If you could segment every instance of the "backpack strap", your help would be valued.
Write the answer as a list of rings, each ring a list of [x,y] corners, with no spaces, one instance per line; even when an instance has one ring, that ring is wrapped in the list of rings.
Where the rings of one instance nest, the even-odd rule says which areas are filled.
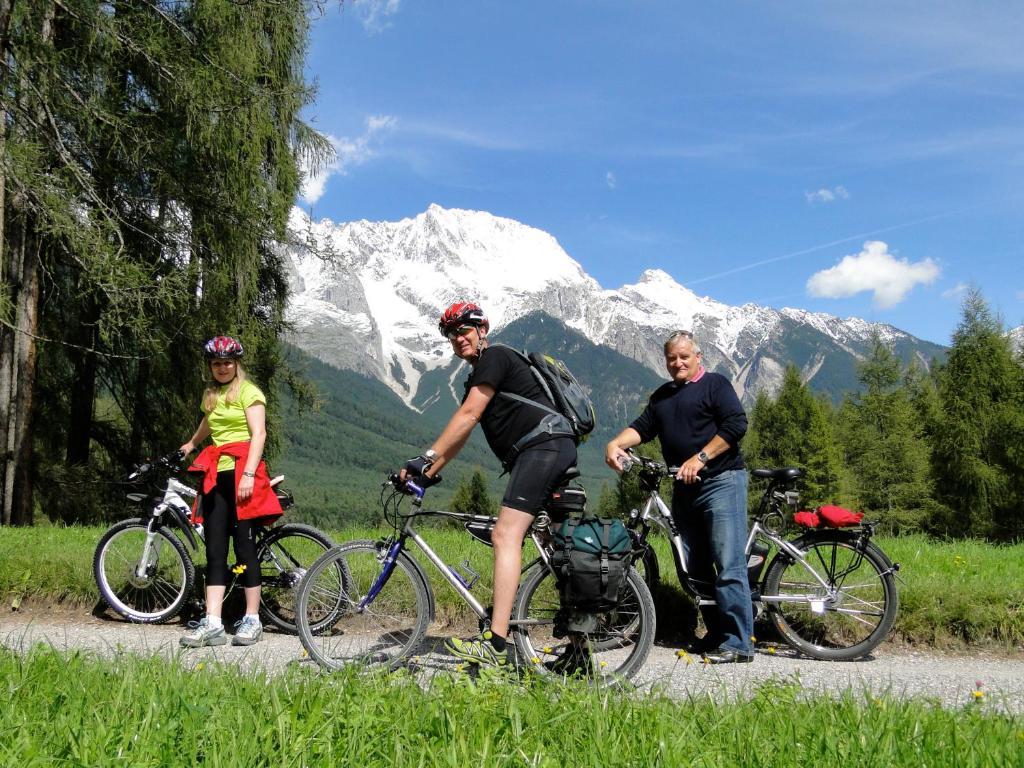
[[[501,461],[503,468],[508,472],[520,453],[535,444],[557,437],[569,437],[576,441],[576,434],[572,431],[570,421],[560,414],[553,412],[542,418],[538,425],[520,438],[512,447],[508,454]]]
[[[601,569],[601,580],[602,592],[607,600],[611,600],[615,596],[607,594],[609,590],[609,574],[610,568],[609,564],[610,538],[611,521],[609,519],[597,518],[602,528],[602,540],[600,565]]]
[[[566,519],[566,530],[564,539],[563,549],[565,553],[564,558],[564,563],[561,570],[564,577],[571,577],[572,569],[571,553],[574,548],[574,540],[573,535],[575,529],[580,522],[572,518]]]
[[[502,347],[512,352],[525,363],[544,394],[550,402],[557,405],[558,401],[544,377],[538,370],[530,356],[524,351],[500,343],[496,343],[489,346]],[[500,391],[497,395],[535,406],[549,413],[559,413],[558,411],[548,407],[537,401],[518,394]]]

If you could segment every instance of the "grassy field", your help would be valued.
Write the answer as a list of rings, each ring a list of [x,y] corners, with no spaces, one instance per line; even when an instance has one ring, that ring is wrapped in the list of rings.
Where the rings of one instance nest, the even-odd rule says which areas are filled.
[[[24,657],[0,650],[0,693],[5,703],[0,725],[0,764],[28,768],[45,765],[216,766],[467,766],[758,766],[958,766],[1018,766],[1024,759],[1024,723],[977,702],[952,712],[929,702],[864,697],[851,693],[838,698],[805,699],[796,683],[776,682],[762,686],[749,700],[724,705],[707,696],[677,703],[659,695],[629,696],[578,685],[440,675],[424,688],[407,674],[341,673],[327,677],[299,668],[280,676],[242,675],[234,667],[188,669],[161,659],[128,657],[100,661],[84,654],[63,655],[41,648]]]
[[[920,535],[898,538],[875,538],[892,559],[900,563],[900,612],[894,637],[900,641],[938,648],[957,648],[969,645],[1011,649],[1024,647],[1024,580],[1020,564],[1024,561],[1024,545],[995,546],[976,541],[934,541]],[[38,526],[26,529],[0,527],[0,597],[7,609],[25,599],[93,606],[98,596],[91,569],[93,552],[103,528]],[[427,538],[447,562],[457,564],[468,558],[473,568],[484,575],[476,591],[483,596],[490,587],[491,550],[470,540],[460,529],[427,529]],[[665,540],[657,540],[664,586],[656,596],[660,602],[682,600]],[[465,609],[447,587],[434,578],[440,613],[455,618]],[[357,538],[379,538],[382,529],[348,529],[330,532],[335,541]]]

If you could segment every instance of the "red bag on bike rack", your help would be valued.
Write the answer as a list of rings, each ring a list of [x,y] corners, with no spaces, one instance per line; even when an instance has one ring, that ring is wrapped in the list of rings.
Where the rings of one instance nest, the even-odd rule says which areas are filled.
[[[804,510],[794,514],[793,519],[796,524],[803,527],[816,528],[820,525],[820,518],[815,512]]]
[[[860,524],[864,516],[863,512],[856,512],[837,506],[821,506],[818,510],[819,515],[826,525],[830,527],[839,528],[856,526]]]

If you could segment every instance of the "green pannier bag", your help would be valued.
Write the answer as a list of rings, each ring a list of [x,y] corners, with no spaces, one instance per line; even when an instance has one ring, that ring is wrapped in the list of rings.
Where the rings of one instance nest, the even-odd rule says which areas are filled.
[[[552,559],[563,610],[578,613],[600,613],[613,610],[617,607],[630,563],[631,539],[628,531],[620,519],[585,516],[581,518],[569,518],[554,530],[554,550]]]

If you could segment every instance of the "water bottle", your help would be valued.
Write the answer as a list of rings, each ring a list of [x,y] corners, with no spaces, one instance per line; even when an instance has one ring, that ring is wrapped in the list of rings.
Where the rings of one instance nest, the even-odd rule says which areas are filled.
[[[751,589],[755,588],[759,580],[760,574],[764,566],[766,558],[769,552],[769,548],[759,541],[755,541],[752,546],[748,558],[747,566],[748,570],[748,581]]]

